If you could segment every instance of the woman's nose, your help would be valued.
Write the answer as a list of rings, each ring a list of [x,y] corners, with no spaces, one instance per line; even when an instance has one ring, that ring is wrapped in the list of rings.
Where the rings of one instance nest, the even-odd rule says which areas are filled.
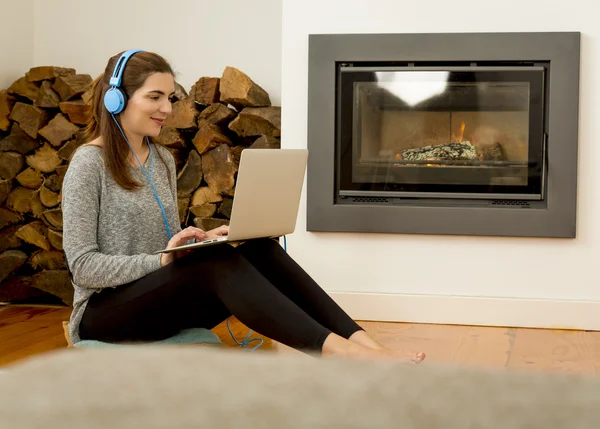
[[[171,101],[167,99],[167,101],[162,103],[160,110],[161,112],[166,114],[170,114],[172,110],[172,105]]]

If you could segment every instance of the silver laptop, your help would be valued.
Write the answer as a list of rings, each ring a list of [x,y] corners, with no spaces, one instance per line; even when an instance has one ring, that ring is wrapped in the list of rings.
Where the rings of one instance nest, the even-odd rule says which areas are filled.
[[[307,163],[308,149],[246,149],[242,151],[230,221],[228,236],[222,237],[162,250],[154,253],[164,253],[256,238],[277,237],[294,233]]]

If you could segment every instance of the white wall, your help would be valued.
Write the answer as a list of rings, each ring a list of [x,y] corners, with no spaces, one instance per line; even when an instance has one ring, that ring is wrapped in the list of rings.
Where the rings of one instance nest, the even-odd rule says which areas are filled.
[[[5,89],[32,67],[33,61],[33,26],[34,4],[33,0],[0,0],[0,89]]]
[[[600,87],[598,82],[600,54],[600,28],[597,24],[596,3],[591,0],[575,0],[564,2],[506,0],[492,7],[478,0],[404,2],[393,0],[284,1],[283,12],[282,79],[282,143],[286,148],[307,147],[307,99],[308,35],[325,33],[511,32],[548,31],[582,31],[581,65],[578,238],[574,240],[462,237],[379,234],[318,233],[306,232],[306,206],[303,200],[297,232],[288,239],[289,251],[322,285],[349,308],[353,316],[368,319],[408,320],[430,322],[582,327],[600,329],[600,289],[597,272],[600,249],[600,211],[598,189],[600,184],[599,149],[600,122],[594,119],[600,112]],[[507,312],[514,309],[521,313],[510,317]]]
[[[177,80],[188,92],[194,81],[203,76],[220,77],[226,65],[233,66],[243,71],[270,94],[272,103],[280,105],[281,65],[281,0],[255,0],[251,2],[243,0],[216,1],[206,0],[35,0],[33,58],[34,65],[53,65],[77,68],[78,73],[87,73],[95,77],[103,71],[110,56],[127,49],[137,48],[156,52],[164,56],[178,73]]]

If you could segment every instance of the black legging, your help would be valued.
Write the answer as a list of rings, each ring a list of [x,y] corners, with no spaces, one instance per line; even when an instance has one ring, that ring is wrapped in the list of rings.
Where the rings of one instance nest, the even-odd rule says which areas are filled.
[[[361,329],[275,241],[270,239],[250,240],[235,248],[228,245],[219,245],[198,249],[134,282],[114,288],[104,289],[90,298],[80,325],[80,338],[112,342],[137,340],[148,341],[164,339],[186,328],[198,327],[211,329],[233,314],[244,324],[263,335],[299,350],[320,351],[327,336],[332,332],[346,339]]]

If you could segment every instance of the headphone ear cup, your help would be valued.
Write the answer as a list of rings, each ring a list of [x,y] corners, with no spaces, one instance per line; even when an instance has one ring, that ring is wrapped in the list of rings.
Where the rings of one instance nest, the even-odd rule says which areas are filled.
[[[127,102],[127,97],[125,93],[118,88],[112,87],[105,93],[104,100],[104,106],[109,112],[113,114],[117,114],[121,113],[124,109]]]

